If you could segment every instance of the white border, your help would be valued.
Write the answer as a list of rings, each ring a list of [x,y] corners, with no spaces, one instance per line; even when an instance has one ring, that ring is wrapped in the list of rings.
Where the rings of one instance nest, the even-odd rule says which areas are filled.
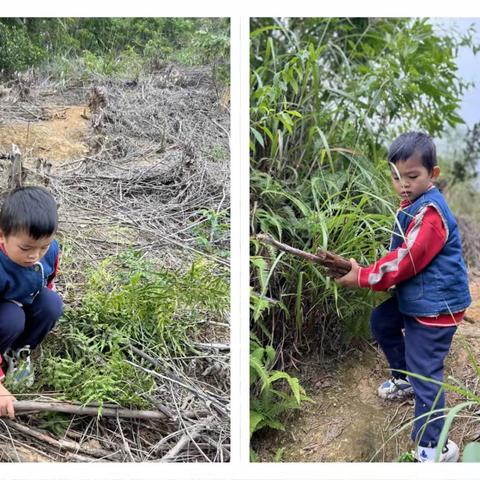
[[[162,464],[158,463],[136,464],[105,463],[101,464],[39,464],[1,464],[1,478],[12,480],[95,480],[99,479],[120,480],[160,480],[213,480],[220,479],[245,480],[249,479],[268,480],[318,479],[327,480],[343,480],[347,479],[368,480],[423,480],[427,479],[444,480],[479,480],[478,467],[474,464],[404,464],[330,463],[244,464],[240,465],[226,464]]]
[[[383,0],[367,1],[328,2],[277,0],[245,0],[240,3],[219,2],[210,0],[165,2],[152,0],[138,0],[134,2],[112,3],[93,0],[71,1],[16,1],[1,0],[0,16],[231,16],[231,63],[232,67],[231,116],[231,154],[232,262],[231,301],[232,321],[231,340],[232,456],[230,464],[163,464],[155,463],[133,464],[0,464],[0,479],[18,480],[103,479],[240,479],[273,479],[278,480],[305,479],[412,480],[479,480],[476,464],[446,464],[424,465],[417,464],[313,463],[249,464],[249,395],[248,391],[249,315],[248,299],[249,291],[248,266],[249,244],[249,178],[248,169],[249,159],[248,136],[249,57],[248,44],[249,16],[433,16],[437,17],[480,16],[480,3],[472,0],[459,0],[434,4],[430,1],[406,0],[388,3]]]
[[[241,396],[242,382],[237,380],[242,376],[240,361],[241,353],[241,338],[240,329],[242,314],[242,297],[237,293],[242,292],[242,280],[238,272],[242,263],[242,226],[240,221],[242,214],[241,192],[242,183],[234,180],[242,177],[242,156],[239,147],[240,143],[241,115],[241,96],[232,92],[240,92],[241,74],[241,50],[240,46],[241,28],[239,19],[233,19],[230,24],[231,32],[231,137],[230,151],[231,165],[230,171],[231,175],[231,337],[231,459],[231,463],[237,465],[240,461],[240,449],[239,440],[241,436],[241,422],[232,412],[239,412],[241,408]]]
[[[290,16],[294,17],[309,16],[344,16],[357,17],[374,16],[459,17],[480,17],[480,4],[474,0],[455,0],[455,2],[427,0],[398,0],[390,2],[383,0],[347,0],[334,2],[309,0],[244,0],[240,2],[232,2],[216,0],[177,0],[173,2],[158,0],[113,1],[85,0],[80,1],[50,0],[20,0],[14,1],[2,0],[0,6],[0,16],[88,16],[92,17],[113,16],[131,16],[140,17],[149,16],[166,17],[170,16],[187,17],[201,17],[205,16],[222,17],[253,17]]]
[[[239,216],[241,224],[241,248],[240,263],[236,265],[233,275],[237,275],[239,269],[241,281],[240,300],[241,300],[240,311],[241,343],[241,374],[240,378],[241,390],[241,408],[239,412],[239,417],[233,415],[232,422],[237,421],[241,423],[240,450],[240,457],[243,464],[249,462],[249,440],[250,434],[249,421],[250,417],[249,402],[249,340],[250,336],[249,281],[249,224],[250,204],[249,171],[249,96],[250,92],[249,83],[249,52],[250,48],[249,33],[249,17],[241,17],[241,33],[239,49],[241,53],[241,75],[240,92],[241,110],[240,141],[239,149],[241,153],[240,162],[240,197],[241,211]],[[231,180],[235,181],[236,177]]]

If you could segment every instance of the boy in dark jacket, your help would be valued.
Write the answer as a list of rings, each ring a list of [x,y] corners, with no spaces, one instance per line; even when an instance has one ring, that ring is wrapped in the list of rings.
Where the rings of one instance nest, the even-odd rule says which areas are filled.
[[[437,398],[440,388],[437,384],[406,375],[397,370],[403,370],[443,382],[444,360],[449,350],[453,336],[471,301],[466,268],[462,256],[461,241],[457,223],[442,194],[432,183],[441,173],[436,160],[435,145],[428,135],[418,132],[409,132],[398,137],[390,147],[388,157],[391,167],[393,186],[402,199],[397,214],[388,254],[368,267],[361,267],[351,258],[352,270],[337,282],[344,286],[370,288],[376,291],[386,290],[395,286],[394,295],[374,309],[370,318],[372,331],[386,357],[393,376],[378,388],[379,397],[389,400],[400,400],[415,395],[415,418],[412,437],[417,446],[416,459],[422,462],[434,461],[439,438],[444,422],[441,413],[419,418],[430,411],[445,408],[444,392]],[[440,462],[454,462],[458,460],[459,450],[453,441],[449,440],[442,447]]]
[[[63,312],[63,303],[60,296],[53,290],[53,281],[58,269],[59,253],[58,243],[54,239],[58,224],[57,207],[55,200],[47,190],[39,187],[24,187],[11,192],[5,199],[0,212],[0,381],[5,378],[5,370],[10,383],[14,385],[20,382],[28,386],[33,383],[33,371],[29,352],[38,346],[53,327]],[[7,415],[13,418],[14,414],[13,402],[15,399],[5,387],[0,383],[0,416]]]

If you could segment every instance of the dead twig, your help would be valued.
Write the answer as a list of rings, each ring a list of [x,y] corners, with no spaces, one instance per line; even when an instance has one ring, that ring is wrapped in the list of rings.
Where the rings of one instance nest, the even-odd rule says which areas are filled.
[[[280,250],[299,257],[311,262],[319,264],[327,268],[329,275],[335,278],[338,278],[347,274],[352,268],[349,260],[343,257],[328,251],[318,248],[316,254],[309,253],[280,242],[265,234],[257,234],[256,239],[262,243],[271,245]]]
[[[83,446],[76,442],[63,439],[58,440],[45,433],[40,430],[19,423],[11,420],[3,420],[7,425],[12,428],[45,444],[55,447],[58,451],[67,450],[75,453],[70,454],[71,458],[80,461],[93,461],[96,459],[83,455],[78,457],[77,452],[81,452],[88,455],[105,460],[116,453],[102,449],[96,448],[90,448],[87,446]]]

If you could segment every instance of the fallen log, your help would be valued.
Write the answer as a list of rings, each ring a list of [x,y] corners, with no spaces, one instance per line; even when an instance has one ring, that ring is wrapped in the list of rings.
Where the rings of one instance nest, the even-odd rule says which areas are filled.
[[[85,406],[77,405],[66,402],[22,401],[16,401],[13,403],[15,414],[19,416],[34,411],[55,412],[82,415],[97,416],[99,413],[99,407],[95,406]],[[142,419],[153,420],[168,420],[168,416],[160,411],[138,410],[134,410],[122,408],[108,407],[104,407],[101,412],[101,417],[118,418]]]
[[[309,253],[280,242],[265,234],[257,234],[256,239],[262,243],[271,245],[280,250],[285,252],[302,258],[308,261],[322,265],[328,270],[328,275],[334,278],[338,278],[347,274],[352,269],[350,261],[346,258],[323,249],[318,248],[316,254]]]

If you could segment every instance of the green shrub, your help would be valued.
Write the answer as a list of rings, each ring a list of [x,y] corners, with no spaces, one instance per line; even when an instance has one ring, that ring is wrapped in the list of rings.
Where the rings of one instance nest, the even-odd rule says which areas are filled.
[[[228,83],[228,64],[225,60],[229,55],[229,19],[219,18],[172,18],[0,18],[0,70],[7,74],[23,70],[36,66],[68,75],[73,71],[71,63],[84,63],[85,73],[93,73],[107,76],[136,77],[145,64],[155,68],[167,61],[173,61],[189,65],[211,65],[215,79]],[[62,64],[66,70],[55,68],[56,63]]]
[[[132,355],[130,346],[135,346],[158,358],[183,357],[194,351],[193,343],[197,336],[200,323],[206,318],[222,318],[229,309],[229,287],[225,272],[218,271],[218,267],[202,259],[195,261],[187,271],[177,271],[160,268],[143,258],[141,252],[129,251],[114,257],[106,258],[98,267],[87,273],[86,290],[78,308],[67,309],[54,340],[50,341],[42,362],[42,373],[39,383],[56,391],[66,399],[79,401],[83,403],[98,402],[100,407],[106,402],[129,406],[144,407],[149,405],[144,395],[155,388],[154,376],[127,362],[139,363],[139,358]]]
[[[24,29],[11,26],[0,23],[0,70],[8,74],[18,70],[20,71],[36,65],[46,58],[47,54],[46,50],[40,46],[33,43]]]

